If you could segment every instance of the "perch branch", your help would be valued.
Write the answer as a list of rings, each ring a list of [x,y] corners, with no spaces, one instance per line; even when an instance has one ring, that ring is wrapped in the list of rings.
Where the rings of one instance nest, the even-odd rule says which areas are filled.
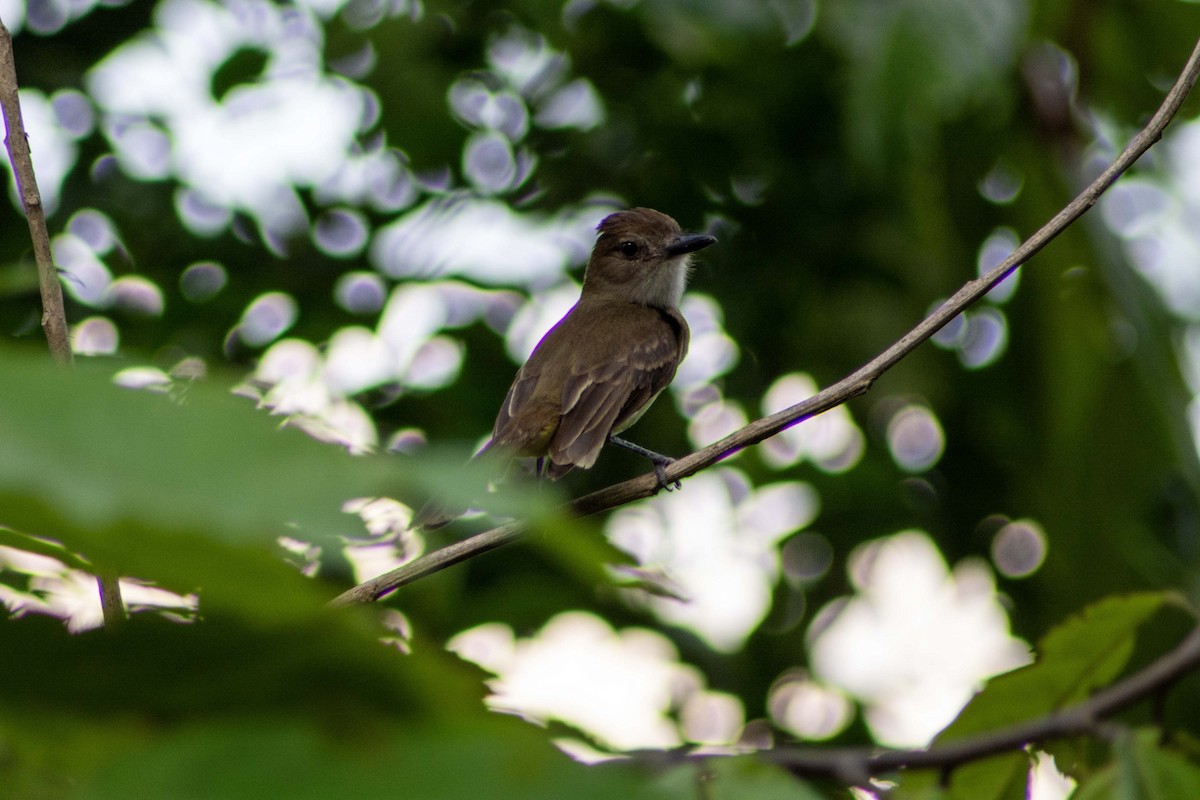
[[[967,282],[937,309],[879,355],[837,383],[796,405],[755,421],[719,441],[679,459],[666,467],[666,481],[671,483],[690,476],[799,423],[866,393],[877,379],[1047,245],[1086,212],[1114,182],[1158,140],[1196,82],[1200,69],[1200,44],[1199,40],[1179,77],[1150,121],[1131,141],[1107,169],[1001,263],[978,278]],[[351,589],[334,599],[331,604],[340,606],[372,601],[417,579],[521,538],[525,528],[519,523],[510,523],[440,549]],[[566,506],[570,513],[582,516],[601,512],[654,494],[660,485],[657,475],[648,473],[578,498]]]

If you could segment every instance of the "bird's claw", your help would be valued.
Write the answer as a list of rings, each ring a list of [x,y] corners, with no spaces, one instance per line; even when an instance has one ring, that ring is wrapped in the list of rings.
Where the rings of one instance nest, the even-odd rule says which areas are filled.
[[[664,489],[669,492],[675,489],[681,489],[681,483],[678,479],[672,482],[667,479],[665,468],[677,460],[655,452],[636,444],[623,439],[611,433],[607,439],[614,444],[637,454],[649,460],[654,465],[654,469],[658,482],[658,490]]]
[[[666,474],[665,467],[670,464],[674,463],[675,459],[666,459],[662,461],[654,461],[654,469],[658,482],[658,488],[669,492],[681,489],[681,483],[678,479],[672,482],[668,481]]]

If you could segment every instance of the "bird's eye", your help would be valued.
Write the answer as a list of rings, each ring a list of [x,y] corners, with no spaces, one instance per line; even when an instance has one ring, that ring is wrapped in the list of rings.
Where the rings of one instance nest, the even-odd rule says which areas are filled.
[[[618,246],[619,251],[627,258],[634,258],[639,253],[639,247],[637,243],[633,241],[624,241]]]

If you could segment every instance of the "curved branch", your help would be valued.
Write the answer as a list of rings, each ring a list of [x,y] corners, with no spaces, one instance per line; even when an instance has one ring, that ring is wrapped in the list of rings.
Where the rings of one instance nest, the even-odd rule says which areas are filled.
[[[1138,672],[1100,691],[1079,704],[1018,724],[924,749],[881,751],[877,748],[849,748],[817,749],[788,746],[762,751],[760,755],[787,768],[798,776],[809,778],[824,777],[859,783],[870,777],[916,768],[946,770],[994,755],[1020,750],[1032,744],[1087,734],[1095,734],[1101,722],[1146,697],[1169,687],[1183,675],[1200,667],[1200,627],[1196,627],[1178,646]],[[701,757],[688,753],[687,759]]]
[[[679,459],[665,468],[667,484],[690,476],[803,421],[866,393],[877,379],[1047,245],[1086,212],[1115,181],[1157,141],[1200,76],[1200,44],[1199,40],[1179,77],[1150,121],[1130,142],[1108,168],[1012,254],[981,277],[967,282],[937,309],[879,355],[842,380],[802,402],[754,422],[719,441]],[[331,604],[340,606],[373,601],[403,585],[520,538],[526,528],[520,523],[510,523],[448,546],[359,585],[337,597]],[[659,479],[651,472],[578,498],[567,505],[567,510],[574,515],[589,515],[653,495],[659,489]]]
[[[784,767],[797,776],[806,779],[832,779],[848,785],[866,785],[870,778],[883,776],[907,769],[934,769],[944,773],[964,764],[1053,740],[1102,733],[1105,720],[1145,698],[1168,689],[1184,675],[1200,667],[1200,627],[1196,627],[1176,647],[1137,672],[1097,692],[1085,701],[1031,720],[923,749],[881,749],[877,747],[820,748],[788,745],[759,750],[731,748],[725,750],[682,748],[672,751],[641,751],[632,755],[639,762],[669,765],[751,753]]]

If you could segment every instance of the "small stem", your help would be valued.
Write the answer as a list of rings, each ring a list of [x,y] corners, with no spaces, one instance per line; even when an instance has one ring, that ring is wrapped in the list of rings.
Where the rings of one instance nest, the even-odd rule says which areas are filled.
[[[39,279],[39,286],[43,309],[41,322],[52,354],[59,363],[70,364],[73,360],[61,286],[53,259],[43,206],[37,184],[27,135],[23,123],[12,38],[8,29],[0,19],[0,104],[3,108],[6,131],[5,143],[13,169],[17,188],[28,222]]]
[[[52,356],[62,365],[74,364],[61,285],[54,262],[44,211],[36,180],[28,138],[23,124],[12,37],[10,32],[0,19],[0,105],[3,109],[6,132],[5,142],[20,198],[28,223],[39,280],[39,287],[43,310],[41,322]],[[125,615],[118,579],[114,576],[97,577],[105,627],[112,628],[124,621]]]
[[[123,601],[118,577],[111,575],[97,575],[97,582],[105,630],[113,631],[126,622],[127,614]]]

